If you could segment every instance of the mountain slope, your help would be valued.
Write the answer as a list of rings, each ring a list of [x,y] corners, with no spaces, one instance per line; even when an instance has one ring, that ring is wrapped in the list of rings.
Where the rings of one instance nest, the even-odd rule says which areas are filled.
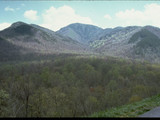
[[[133,46],[131,45],[130,44],[129,46],[128,41],[130,37],[141,29],[141,27],[127,27],[116,31],[114,31],[109,34],[103,35],[105,36],[100,38],[102,39],[98,40],[97,40],[91,43],[90,46],[94,48],[99,52],[104,54],[116,56],[120,56],[124,54],[125,55],[129,48]]]
[[[155,95],[157,96],[153,96],[149,98],[144,99],[140,101],[129,104],[124,105],[122,106],[116,107],[103,111],[92,114],[91,117],[140,117],[138,116],[158,106],[160,106],[160,95]]]
[[[114,33],[123,29],[123,27],[117,27],[113,28],[107,28],[105,29],[98,35],[97,40],[102,40],[103,39],[109,35],[114,34]]]
[[[84,24],[77,23],[71,24],[63,28],[62,28],[58,31],[56,32],[64,36],[67,36],[81,43],[88,44],[90,40],[91,41],[97,39],[97,37],[103,30],[103,29],[96,26]]]
[[[158,62],[160,58],[160,38],[150,31],[148,30],[144,27],[142,30],[136,33],[130,38],[129,43],[133,43],[132,44],[136,43],[133,47],[132,51],[131,52],[133,58],[142,58],[146,60],[152,61],[157,59]]]
[[[26,50],[18,46],[14,45],[6,40],[5,40],[1,38],[0,39],[0,61],[4,61],[11,60],[20,59],[20,58],[22,54],[20,54],[24,52]]]
[[[146,60],[152,62],[159,62],[160,60],[160,29],[155,27],[149,26],[142,27],[134,26],[128,26],[130,27],[120,28],[120,29],[105,35],[100,39],[93,42],[89,45],[92,47],[98,52],[102,53],[103,54],[114,56],[120,56],[118,57],[137,59],[142,60]]]
[[[42,27],[35,25],[31,25],[21,22],[17,22],[13,24],[8,28],[0,32],[0,38],[13,45],[18,46],[22,48],[24,48],[26,53],[30,52],[35,53],[42,53],[46,54],[51,53],[51,54],[58,53],[77,53],[86,52],[86,46],[84,46],[76,41],[75,41],[70,38],[66,38],[52,31]]]
[[[6,29],[0,32],[0,38],[1,42],[0,46],[2,51],[7,50],[4,46],[8,45],[10,49],[6,52],[10,56],[9,50],[11,53],[14,51],[17,55],[22,54],[34,53],[42,54],[77,53],[92,53],[91,49],[98,53],[104,55],[115,56],[134,59],[145,60],[152,62],[160,62],[160,29],[156,27],[150,26],[141,27],[137,26],[120,27],[103,29],[92,25],[87,25],[78,23],[72,24],[59,30],[59,31],[55,32],[46,28],[41,27],[37,25],[32,24],[28,24],[21,22],[16,22]],[[12,48],[17,48],[14,50]]]

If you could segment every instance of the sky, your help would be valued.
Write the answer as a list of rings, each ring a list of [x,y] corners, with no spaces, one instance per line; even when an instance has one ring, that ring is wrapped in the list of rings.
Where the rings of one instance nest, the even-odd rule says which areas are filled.
[[[2,30],[8,27],[13,23],[19,21],[21,21],[30,24],[36,24],[46,28],[48,28],[54,31],[56,31],[60,29],[61,28],[73,23],[79,23],[95,25],[104,29],[107,28],[112,28],[120,26],[124,27],[127,26],[140,26],[151,25],[153,26],[160,27],[160,1],[63,1],[48,1],[50,0],[44,1],[40,0],[28,1],[8,1],[0,0],[0,30]]]

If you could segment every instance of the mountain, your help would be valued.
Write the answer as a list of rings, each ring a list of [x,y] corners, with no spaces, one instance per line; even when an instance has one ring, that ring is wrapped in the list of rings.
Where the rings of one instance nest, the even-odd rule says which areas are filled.
[[[23,55],[30,54],[49,54],[70,53],[83,54],[87,53],[91,53],[95,52],[104,55],[115,56],[134,59],[145,60],[152,62],[160,63],[160,29],[156,27],[150,26],[146,26],[142,27],[138,26],[118,27],[114,28],[108,28],[104,29],[91,25],[82,24],[78,23],[72,24],[60,29],[59,31],[55,32],[46,28],[44,28],[34,24],[28,24],[21,22],[15,22],[11,26],[0,32],[0,54],[1,60],[12,59],[12,56],[19,58]]]
[[[72,39],[77,41],[81,43],[88,44],[90,40],[91,41],[92,41],[98,38],[96,37],[100,35],[103,30],[103,29],[96,26],[84,24],[78,23],[73,23],[75,24],[71,24],[63,28],[62,27],[59,31],[55,32],[58,33],[66,37],[66,36],[72,38]]]
[[[113,34],[118,31],[124,28],[122,27],[116,27],[114,28],[107,28],[102,31],[97,38],[97,40],[99,40],[103,39],[109,35]]]
[[[9,57],[6,56],[11,56],[15,54],[15,56],[21,56],[21,55],[34,53],[39,54],[46,54],[73,53],[83,53],[89,51],[89,47],[88,49],[85,45],[83,45],[72,39],[67,37],[64,37],[48,29],[38,26],[39,25],[28,24],[21,22],[17,22],[15,23],[14,23],[9,27],[0,32],[0,49],[3,54],[3,57],[1,53],[1,55],[4,59]]]
[[[95,41],[96,40],[100,40],[107,36],[107,35],[115,33],[115,32],[120,30],[124,28],[123,27],[109,28],[103,29],[99,27],[91,25],[84,24],[78,23],[74,23],[62,28],[58,31],[55,33],[59,33],[61,35],[66,37],[66,36],[71,38],[81,43],[87,44],[91,44],[90,43]]]
[[[20,59],[21,53],[22,52],[26,50],[18,46],[16,46],[4,39],[0,37],[0,61],[14,60],[15,58]]]
[[[160,37],[157,33],[157,31],[153,28],[155,27],[148,26],[147,27],[143,27],[140,31],[136,33],[129,39],[128,43],[131,44],[136,44],[133,47],[133,48],[130,55],[132,55],[133,58],[139,58],[150,61],[155,61],[155,62],[160,60]],[[160,30],[159,28],[159,32],[160,34]]]
[[[119,30],[112,31],[108,34],[102,36],[100,39],[93,42],[89,45],[92,47],[98,52],[102,53],[103,54],[114,56],[119,56],[119,57],[136,59],[143,60],[147,60],[152,62],[156,62],[160,61],[160,29],[152,26],[138,27],[140,26],[128,26],[128,27],[117,29]]]

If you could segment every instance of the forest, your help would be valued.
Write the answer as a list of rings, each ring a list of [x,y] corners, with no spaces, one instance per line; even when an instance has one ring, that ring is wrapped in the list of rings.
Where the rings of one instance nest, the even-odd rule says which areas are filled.
[[[160,93],[160,65],[155,64],[151,64],[147,62],[140,62],[133,60],[125,60],[120,58],[108,57],[84,56],[77,56],[59,57],[51,58],[48,60],[41,60],[33,62],[26,62],[12,63],[0,64],[0,117],[86,117],[96,112],[105,110],[114,107],[135,102],[151,96],[156,95]]]

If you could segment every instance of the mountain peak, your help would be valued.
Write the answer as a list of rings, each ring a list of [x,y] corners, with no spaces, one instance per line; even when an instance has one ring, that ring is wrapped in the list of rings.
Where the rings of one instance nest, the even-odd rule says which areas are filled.
[[[96,36],[101,33],[103,29],[99,27],[92,25],[80,23],[73,23],[69,25],[63,28],[62,28],[58,31],[56,32],[60,34],[61,34],[61,35],[66,37],[66,36],[71,38],[81,43],[85,44],[89,44],[89,41],[93,41],[91,40],[96,39]]]
[[[93,27],[99,29],[104,29],[97,26],[89,24],[79,23],[73,23],[65,27],[78,27],[76,26],[80,27],[84,27],[84,26],[88,27],[92,27],[93,29]]]
[[[28,24],[21,21],[19,21],[14,23],[10,26],[13,27],[14,27],[14,28],[22,25],[26,25]]]

